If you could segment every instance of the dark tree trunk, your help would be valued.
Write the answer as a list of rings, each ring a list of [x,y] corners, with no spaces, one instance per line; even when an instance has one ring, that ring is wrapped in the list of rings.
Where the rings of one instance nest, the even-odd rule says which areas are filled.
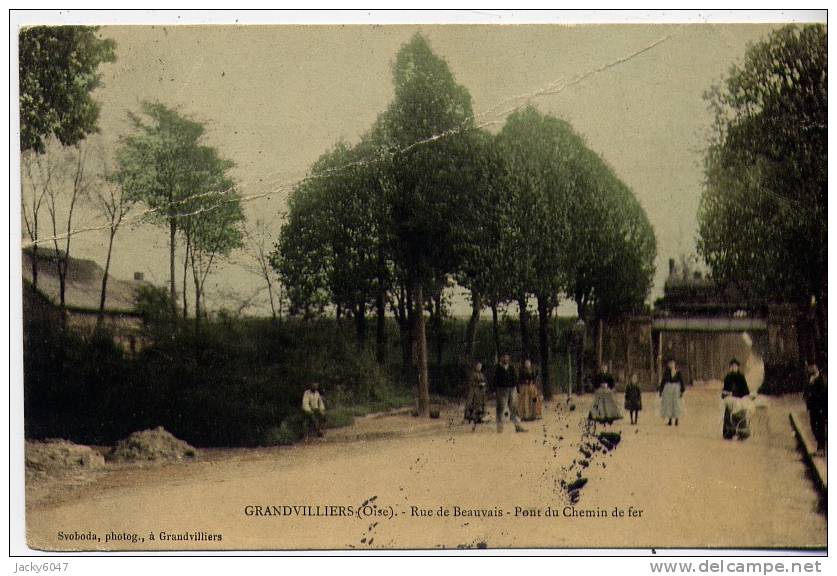
[[[525,294],[518,295],[518,297],[521,349],[522,359],[529,358],[529,317],[527,305],[527,299]]]
[[[38,243],[33,243],[31,254],[32,278],[32,283],[34,288],[37,289],[38,285]]]
[[[384,365],[386,361],[387,349],[386,316],[386,299],[388,287],[388,281],[386,263],[386,257],[383,244],[378,246],[377,273],[377,288],[375,305],[376,309],[376,360],[379,365]]]
[[[815,317],[816,321],[816,359],[821,370],[827,370],[827,279],[823,281],[819,294],[816,297]]]
[[[586,304],[583,298],[577,298],[578,317],[583,323],[581,329],[575,338],[575,379],[576,383],[575,387],[577,395],[583,393],[584,363],[584,351],[586,343],[586,333],[587,329],[586,322]]]
[[[104,318],[104,312],[106,303],[107,285],[112,254],[112,250],[115,234],[115,230],[111,228],[105,265],[102,280],[100,297],[99,310],[97,318],[96,329],[100,328]]]
[[[482,301],[480,293],[472,289],[471,299],[472,297],[472,310],[466,327],[465,344],[465,353],[467,358],[471,360],[473,356],[477,330],[479,325],[480,314],[482,307]]]
[[[396,310],[396,317],[399,328],[399,338],[401,346],[402,355],[401,372],[401,378],[404,383],[415,387],[415,371],[413,370],[414,362],[414,350],[413,346],[415,334],[414,318],[415,318],[412,301],[412,287],[401,284],[398,289],[398,296]],[[415,391],[417,396],[417,388]]]
[[[184,258],[183,275],[182,298],[182,311],[183,319],[186,320],[188,313],[187,290],[187,286],[188,266],[190,254],[190,245],[187,241],[185,256]]]
[[[362,350],[366,348],[367,334],[367,329],[366,308],[365,304],[359,304],[355,306],[354,314],[356,337],[358,347]]]
[[[404,325],[400,325],[400,339],[402,355],[402,379],[409,382],[412,373],[413,355],[413,347],[412,345],[413,339],[411,334],[412,330],[408,321]]]
[[[268,279],[266,280],[268,291],[269,301],[271,312],[272,321],[275,325],[278,319],[273,293],[273,289],[272,282]]]
[[[386,361],[387,344],[386,325],[386,303],[384,290],[379,288],[376,298],[376,360],[379,365],[383,365]]]
[[[624,335],[624,347],[625,355],[624,362],[625,372],[624,379],[626,383],[630,381],[632,370],[631,342],[633,334],[632,325],[629,319],[625,319],[623,323]]]
[[[429,381],[427,351],[426,330],[426,325],[424,311],[424,298],[422,282],[420,280],[415,283],[414,294],[415,318],[415,338],[417,350],[418,394],[418,403],[417,405],[419,417],[429,417]]]
[[[491,303],[492,317],[492,322],[494,346],[494,358],[495,364],[498,360],[501,352],[500,347],[500,337],[499,322],[498,305],[495,301]]]
[[[65,248],[63,258],[59,253],[58,248],[56,243],[56,249],[58,261],[63,264],[59,266],[59,277],[60,305],[63,311],[66,303],[66,289],[70,259],[70,248],[72,237],[70,233],[72,219],[75,203],[76,196],[75,191],[69,207],[69,214],[67,220],[67,235],[65,243]]]
[[[552,389],[550,377],[550,336],[549,332],[552,309],[548,297],[539,296],[537,301],[538,305],[539,325],[539,344],[542,382],[544,398],[549,401],[552,397]]]
[[[169,240],[170,258],[170,297],[173,316],[176,316],[176,304],[177,300],[176,291],[175,267],[176,229],[176,221],[173,217],[169,219],[170,236]]]
[[[436,350],[436,365],[441,366],[443,362],[445,339],[443,320],[442,297],[441,290],[434,297],[434,319],[433,319],[435,338]]]
[[[396,310],[396,317],[399,329],[399,340],[401,345],[402,357],[402,380],[406,380],[410,373],[409,368],[411,364],[411,328],[409,320],[408,308],[405,290],[403,286],[399,286]]]
[[[194,321],[195,329],[195,333],[198,334],[200,330],[201,314],[201,289],[199,284],[196,280],[195,285],[195,301],[194,306],[195,314]]]
[[[69,262],[69,258],[67,254],[62,257],[56,248],[56,255],[58,267],[59,279],[59,300],[60,306],[63,310],[65,307],[66,283],[67,274],[67,270]]]

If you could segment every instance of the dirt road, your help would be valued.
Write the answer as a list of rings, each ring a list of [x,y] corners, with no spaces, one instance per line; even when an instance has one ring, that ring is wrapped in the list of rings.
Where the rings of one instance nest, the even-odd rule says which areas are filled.
[[[543,420],[528,425],[529,432],[516,434],[509,425],[501,436],[490,422],[473,433],[454,409],[443,412],[440,420],[418,420],[406,415],[361,419],[352,427],[332,432],[324,442],[286,448],[210,452],[204,461],[110,474],[64,501],[29,505],[26,513],[29,546],[44,549],[324,549],[502,547],[825,547],[827,522],[795,446],[787,415],[792,400],[774,400],[758,411],[751,440],[722,441],[719,384],[687,390],[685,416],[678,427],[668,427],[655,413],[655,396],[646,393],[638,427],[621,420],[613,428],[623,433],[616,449],[595,451],[589,459],[578,450],[583,443],[595,443],[584,435],[587,398],[578,399],[578,409],[570,412],[562,402],[548,405]],[[580,477],[588,479],[574,505],[563,485]]]

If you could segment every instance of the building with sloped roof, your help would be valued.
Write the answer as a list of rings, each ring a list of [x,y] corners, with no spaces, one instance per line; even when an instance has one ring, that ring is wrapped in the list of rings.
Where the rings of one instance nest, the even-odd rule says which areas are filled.
[[[142,273],[135,273],[134,280],[124,280],[108,275],[105,309],[99,313],[102,284],[105,275],[102,267],[93,260],[69,257],[67,270],[64,313],[67,326],[83,336],[91,336],[99,322],[113,337],[115,342],[129,353],[136,353],[143,346],[142,317],[136,306],[136,294],[139,287],[145,284]],[[60,284],[58,268],[58,259],[63,253],[50,248],[41,247],[36,251],[24,248],[22,262],[23,290],[23,316],[34,314],[60,317]],[[34,282],[33,269],[35,261],[37,266],[37,286]]]

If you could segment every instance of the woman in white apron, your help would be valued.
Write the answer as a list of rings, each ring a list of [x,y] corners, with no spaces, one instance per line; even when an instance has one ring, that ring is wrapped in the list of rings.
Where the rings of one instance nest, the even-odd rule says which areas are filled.
[[[679,426],[679,418],[681,417],[683,408],[682,403],[682,398],[685,391],[685,385],[683,381],[682,375],[677,369],[675,359],[669,359],[660,384],[659,391],[661,398],[661,411],[662,417],[668,420],[668,425],[671,426],[673,421],[675,426]]]

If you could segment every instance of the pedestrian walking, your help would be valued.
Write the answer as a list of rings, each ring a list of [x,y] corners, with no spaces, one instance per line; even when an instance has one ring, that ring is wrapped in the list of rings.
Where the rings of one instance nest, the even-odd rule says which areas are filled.
[[[494,386],[496,393],[496,403],[497,433],[503,432],[503,421],[506,410],[509,412],[509,416],[515,427],[515,432],[525,432],[526,430],[521,426],[517,411],[517,377],[515,370],[510,361],[510,357],[508,353],[503,353],[499,362],[495,368],[494,377]]]
[[[638,424],[638,415],[642,408],[642,395],[641,390],[638,384],[638,375],[634,373],[630,376],[630,380],[625,389],[625,410],[629,412],[632,426]]]
[[[671,426],[673,421],[675,426],[679,426],[679,419],[682,414],[682,398],[685,391],[685,385],[683,381],[682,374],[678,371],[675,359],[671,358],[667,362],[667,367],[663,375],[659,388],[659,392],[661,399],[661,413],[663,418],[668,419],[668,425]]]
[[[482,363],[477,361],[470,372],[469,379],[468,394],[465,407],[465,420],[472,423],[472,430],[475,430],[478,423],[482,423],[485,416],[486,380],[483,371]]]
[[[814,362],[808,365],[808,382],[804,389],[804,397],[809,415],[811,428],[817,443],[817,455],[825,456],[826,451],[827,415],[827,387],[825,375],[820,372],[818,365]]]
[[[746,378],[740,371],[740,365],[737,359],[732,358],[729,364],[729,371],[725,377],[722,394],[725,408],[724,413],[722,433],[724,439],[731,439],[737,436],[740,440],[750,436],[748,407],[744,401],[750,393]]]

